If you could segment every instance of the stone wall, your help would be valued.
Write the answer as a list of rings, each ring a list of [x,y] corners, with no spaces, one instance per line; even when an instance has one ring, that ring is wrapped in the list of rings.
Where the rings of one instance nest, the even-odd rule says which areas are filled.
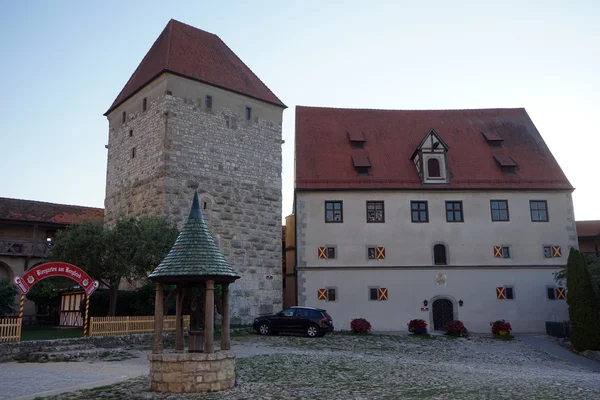
[[[164,84],[153,83],[108,115],[111,127],[110,131],[105,219],[109,224],[120,215],[139,216],[161,212],[181,227],[188,216],[194,191],[198,191],[201,207],[210,231],[224,255],[242,277],[231,286],[231,323],[251,323],[255,315],[276,312],[282,305],[281,234],[282,109],[248,97],[165,73],[160,79]],[[142,112],[139,104],[142,97],[148,97],[149,110]],[[245,107],[252,107],[252,118],[246,121]],[[206,95],[212,96],[212,108],[207,108],[205,102]],[[125,109],[128,121],[122,125],[120,118]],[[136,156],[131,159],[131,149],[135,144]],[[156,91],[157,86],[163,88],[163,92]],[[129,137],[129,130],[133,130],[133,136]]]
[[[211,354],[193,353],[149,354],[148,358],[150,362],[150,383],[152,392],[191,393],[217,391],[232,388],[235,383],[235,351],[218,351]]]

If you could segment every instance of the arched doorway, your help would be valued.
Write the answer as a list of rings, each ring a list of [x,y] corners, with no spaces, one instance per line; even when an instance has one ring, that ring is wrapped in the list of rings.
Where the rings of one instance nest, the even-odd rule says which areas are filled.
[[[443,330],[446,323],[450,321],[454,320],[454,313],[453,304],[450,300],[442,298],[434,301],[432,305],[432,311],[434,330]]]

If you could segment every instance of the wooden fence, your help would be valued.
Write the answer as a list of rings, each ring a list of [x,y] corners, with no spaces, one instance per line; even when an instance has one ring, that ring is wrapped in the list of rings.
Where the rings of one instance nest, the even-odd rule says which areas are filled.
[[[0,342],[7,342],[16,341],[16,342],[20,341],[21,334],[22,318],[5,318],[0,320]]]
[[[151,333],[154,331],[154,316],[123,316],[119,317],[90,317],[90,329],[89,336],[103,336],[128,334]],[[175,331],[176,327],[175,320],[175,316],[164,316],[163,332]],[[183,315],[183,324],[184,332],[188,330],[190,319],[190,315]]]

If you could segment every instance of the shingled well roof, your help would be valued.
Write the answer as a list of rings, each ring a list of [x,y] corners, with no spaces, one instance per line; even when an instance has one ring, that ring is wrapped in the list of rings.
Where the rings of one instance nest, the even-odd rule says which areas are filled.
[[[0,198],[0,220],[35,222],[57,224],[67,224],[80,223],[84,221],[96,221],[102,223],[104,216],[104,210],[100,208],[96,208],[68,205],[8,198]]]
[[[168,72],[234,92],[258,99],[285,108],[286,106],[275,95],[242,61],[219,37],[213,34],[171,19],[132,75],[104,116],[108,114],[146,85],[164,72]]]
[[[383,110],[323,108],[297,106],[296,111],[296,188],[300,190],[309,189],[548,189],[574,190],[524,109],[424,110]],[[424,137],[433,128],[448,146],[447,158],[449,185],[423,185],[411,157]],[[368,176],[358,176],[350,157],[360,154],[367,155],[371,165]],[[351,149],[348,135],[349,131],[363,132],[367,140],[363,150]],[[492,148],[480,132],[493,132],[504,140],[501,148]],[[510,174],[504,173],[498,164],[497,160],[513,160],[518,167],[516,173]]]
[[[175,283],[208,279],[230,282],[240,278],[222,254],[216,245],[203,218],[200,208],[197,193],[195,193],[193,202],[189,217],[169,253],[159,265],[147,278],[160,282]]]

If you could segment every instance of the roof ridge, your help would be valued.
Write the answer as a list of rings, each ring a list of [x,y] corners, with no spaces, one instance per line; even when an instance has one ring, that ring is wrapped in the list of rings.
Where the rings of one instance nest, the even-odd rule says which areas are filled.
[[[93,207],[87,206],[76,205],[60,203],[55,203],[35,200],[21,199],[18,198],[0,197],[0,202],[4,201],[5,200],[9,200],[23,202],[52,205],[57,206],[63,206],[83,209],[98,210],[104,210],[104,208]]]
[[[169,66],[170,58],[171,47],[173,24],[175,22],[179,22],[172,19],[168,22],[167,29],[168,27],[167,36],[167,46],[165,60],[165,65],[164,69],[168,70]]]
[[[369,108],[359,108],[315,106],[310,106],[296,105],[296,109],[300,108],[305,109],[312,109],[316,110],[320,109],[325,110],[349,110],[356,111],[420,111],[424,112],[431,111],[489,111],[512,110],[526,110],[525,107],[511,107],[483,108],[461,108],[451,109],[453,108],[445,109],[391,109]]]

